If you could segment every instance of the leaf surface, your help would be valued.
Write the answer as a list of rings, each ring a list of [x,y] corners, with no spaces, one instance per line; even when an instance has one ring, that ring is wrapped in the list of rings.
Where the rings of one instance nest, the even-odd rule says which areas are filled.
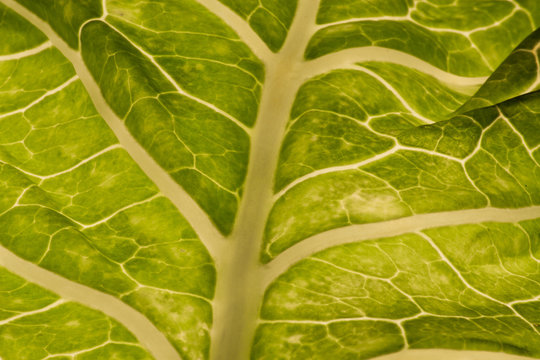
[[[448,349],[498,352],[540,358],[539,300],[540,136],[540,6],[529,0],[450,1],[368,0],[257,0],[58,1],[0,0],[0,88],[0,265],[4,264],[0,297],[0,356],[7,360],[36,359],[159,358],[159,347],[180,359],[366,359],[413,349]],[[64,295],[62,281],[77,287],[81,293]],[[167,340],[152,337],[154,326]],[[134,309],[145,317],[127,319]],[[139,329],[149,327],[148,340]]]

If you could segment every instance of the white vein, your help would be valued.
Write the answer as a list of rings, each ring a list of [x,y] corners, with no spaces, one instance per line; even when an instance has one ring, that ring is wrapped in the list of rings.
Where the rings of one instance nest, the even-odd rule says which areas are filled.
[[[447,160],[460,163],[464,174],[470,183],[486,200],[489,207],[491,203],[488,195],[478,188],[476,184],[470,176],[466,169],[466,163],[482,149],[482,141],[486,132],[500,119],[506,123],[520,139],[533,162],[540,166],[534,156],[533,151],[536,149],[530,149],[526,147],[525,140],[522,135],[502,113],[499,108],[500,116],[483,130],[474,150],[463,159],[435,151],[398,144],[391,148],[391,149],[367,159],[354,163],[334,166],[318,169],[297,178],[288,184],[273,196],[274,202],[285,195],[287,192],[296,186],[312,178],[320,176],[325,174],[350,170],[356,170],[363,166],[391,155],[399,151],[410,151],[424,153],[428,155],[447,159]],[[496,164],[506,171],[530,198],[530,193],[521,184],[509,170],[508,168],[499,163],[495,157],[489,152],[485,151],[487,155],[491,157]]]
[[[14,115],[18,113],[23,113],[27,110],[36,105],[42,101],[46,98],[55,94],[63,90],[74,82],[78,80],[78,76],[76,74],[65,82],[57,87],[51,90],[46,91],[45,93],[38,98],[22,108],[11,111],[6,113],[0,114],[0,119],[3,118]]]
[[[390,91],[393,93],[393,94],[411,114],[425,122],[429,124],[434,122],[432,120],[427,118],[420,114],[408,104],[408,103],[395,88],[379,75],[372,71],[362,66],[357,65],[357,67],[360,71],[364,72],[369,75],[376,79],[382,84]]]
[[[326,174],[350,170],[357,170],[362,167],[371,163],[385,158],[400,151],[408,151],[421,153],[442,158],[459,163],[464,166],[467,160],[475,154],[480,148],[480,144],[481,140],[479,140],[477,148],[470,154],[466,158],[462,159],[445,154],[432,151],[423,148],[419,148],[398,144],[397,144],[390,149],[367,159],[357,162],[349,164],[328,167],[316,170],[297,178],[288,184],[275,194],[273,199],[275,201],[280,198],[297,185],[310,179],[316,177]],[[464,167],[464,172],[472,185],[476,187],[475,184],[468,175]]]
[[[190,94],[183,89],[162,66],[155,60],[154,56],[150,54],[137,44],[132,41],[127,37],[119,30],[108,22],[104,22],[109,26],[127,41],[149,60],[155,67],[169,82],[176,90],[180,94],[204,106],[225,117],[231,121],[246,132],[247,134],[251,134],[252,130],[247,126],[231,115],[220,109],[213,104],[210,103]]]
[[[148,203],[160,197],[163,197],[163,195],[159,193],[156,194],[151,196],[143,200],[131,203],[130,204],[120,208],[115,211],[107,216],[93,223],[87,224],[82,224],[82,228],[84,229],[94,227],[104,223],[108,221],[120,213],[135,207],[143,204]]]
[[[80,350],[67,353],[57,353],[51,354],[40,360],[44,360],[52,358],[62,357],[64,356],[69,357],[72,359],[76,359],[78,355],[89,353],[96,350],[103,348],[109,344],[120,344],[140,348],[139,344],[134,343],[118,341],[107,340],[107,341],[101,344],[88,348]],[[119,354],[114,354],[115,358]]]
[[[53,178],[73,171],[85,164],[113,150],[118,149],[122,149],[121,144],[114,144],[103,149],[80,161],[76,164],[59,172],[47,175],[41,176],[43,175],[39,175],[17,168],[17,169],[24,172],[25,174],[42,179],[43,180]]]
[[[291,265],[317,252],[334,246],[366,240],[400,235],[435,227],[450,226],[493,221],[498,222],[517,222],[532,219],[540,218],[540,205],[515,209],[485,208],[422,214],[386,221],[374,223],[351,225],[326,231],[307,238],[297,243],[276,256],[272,261],[261,268],[261,276],[265,288],[278,276],[284,272]]]
[[[20,319],[29,316],[41,313],[46,312],[61,305],[62,304],[66,303],[66,300],[62,299],[60,299],[42,308],[36,310],[28,311],[22,313],[3,320],[0,320],[0,326],[5,325],[18,319]]]
[[[470,320],[490,318],[504,318],[511,317],[513,315],[505,314],[490,316],[470,316],[446,315],[434,314],[423,312],[421,312],[412,316],[399,318],[397,319],[373,317],[372,316],[358,317],[337,318],[325,320],[297,320],[293,319],[265,320],[267,319],[260,320],[260,323],[289,323],[323,325],[342,322],[350,322],[359,321],[357,322],[373,321],[393,323],[399,325],[405,322],[428,316],[434,316],[443,319],[457,319]]]
[[[369,46],[360,48],[351,48],[327,54],[315,59],[306,62],[305,67],[301,70],[310,76],[314,76],[335,69],[339,69],[345,67],[353,67],[351,65],[359,62],[378,61],[386,62],[406,66],[422,72],[435,78],[440,81],[449,85],[453,84],[461,87],[466,86],[474,86],[478,87],[486,81],[489,77],[468,77],[456,75],[443,70],[419,58],[407,53],[393,49],[374,46]]]
[[[384,355],[377,357],[377,360],[435,360],[433,359],[442,360],[531,360],[531,357],[515,355],[502,352],[483,351],[475,350],[463,350],[435,349],[403,349],[403,350],[390,354]]]
[[[274,201],[282,197],[284,194],[297,185],[308,180],[309,179],[330,173],[345,171],[350,170],[356,170],[360,167],[379,160],[383,159],[388,156],[395,153],[400,150],[400,146],[396,146],[384,152],[359,162],[344,165],[334,166],[316,170],[298,178],[293,181],[286,186],[273,196]]]
[[[33,48],[25,50],[20,52],[4,55],[0,55],[0,62],[4,61],[17,60],[37,54],[52,47],[52,43],[49,41],[47,41]]]
[[[470,38],[470,35],[480,31],[484,31],[498,27],[507,20],[514,16],[516,12],[521,11],[530,15],[527,11],[512,2],[514,8],[506,15],[497,20],[493,21],[490,25],[480,26],[470,30],[462,30],[451,28],[435,27],[424,24],[416,20],[412,17],[412,13],[416,10],[416,5],[408,9],[408,14],[401,16],[387,16],[365,17],[363,18],[355,17],[343,20],[318,25],[318,29],[320,29],[338,25],[361,22],[370,22],[383,20],[398,21],[408,21],[423,28],[433,32],[447,32],[459,34],[464,36],[474,44]],[[535,29],[534,28],[533,24],[531,24],[531,30]]]
[[[498,27],[515,15],[519,10],[528,16],[531,23],[531,30],[534,30],[535,27],[532,21],[531,14],[518,5],[512,2],[514,6],[511,12],[489,25],[479,27],[469,30],[460,30],[449,28],[435,27],[420,23],[411,16],[412,12],[416,10],[416,5],[408,9],[408,14],[401,16],[383,16],[363,18],[350,18],[345,20],[337,21],[325,24],[319,25],[317,29],[322,29],[344,24],[364,22],[371,22],[383,20],[398,21],[406,21],[432,32],[436,32],[453,33],[461,35],[467,38],[472,48],[476,50],[486,67],[493,71],[493,68],[483,51],[479,49],[477,44],[471,39],[471,35],[477,32],[484,31]]]
[[[262,94],[258,118],[254,129],[244,196],[238,212],[238,220],[230,240],[231,244],[217,260],[218,278],[214,303],[214,313],[215,325],[212,331],[211,359],[239,359],[248,357],[261,298],[264,291],[257,276],[258,258],[266,219],[271,207],[273,174],[278,162],[279,150],[291,107],[298,89],[304,80],[301,71],[304,65],[303,52],[310,37],[310,27],[314,26],[319,0],[301,0],[298,4],[297,11],[285,43],[275,59],[266,63],[266,78]]]
[[[420,236],[430,243],[431,246],[435,249],[439,256],[453,271],[467,288],[468,288],[479,295],[499,304],[504,306],[510,310],[514,315],[522,320],[530,326],[533,330],[535,332],[540,336],[540,331],[528,320],[519,313],[511,306],[506,303],[495,298],[479,290],[474,287],[465,279],[461,273],[446,256],[434,242],[431,238],[422,232],[416,232],[416,234]]]
[[[145,31],[154,33],[155,34],[185,34],[200,35],[212,38],[218,38],[238,42],[242,41],[241,40],[224,36],[200,32],[169,30],[158,30],[152,29],[124,18],[121,18],[115,15],[110,15],[111,18],[115,18],[122,22]],[[176,58],[194,60],[211,63],[219,64],[242,72],[253,79],[257,84],[262,85],[260,81],[252,73],[233,63],[228,63],[210,58],[187,56],[176,54],[163,54],[154,56],[155,59],[166,58]],[[241,88],[249,91],[253,91],[253,88],[241,87]]]
[[[511,129],[519,138],[522,145],[523,144],[524,149],[528,154],[530,158],[536,165],[536,166],[540,167],[540,165],[534,156],[533,151],[528,147],[524,137],[523,136],[515,127],[513,123],[503,114],[499,107],[497,107],[498,111],[499,111],[500,117]]]

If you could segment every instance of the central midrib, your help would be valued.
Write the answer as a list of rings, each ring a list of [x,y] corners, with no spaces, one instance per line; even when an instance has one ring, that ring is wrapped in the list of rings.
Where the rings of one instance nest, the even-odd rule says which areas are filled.
[[[315,23],[318,1],[302,0],[299,4],[285,44],[279,52],[261,60],[265,63],[266,75],[258,117],[251,142],[251,153],[244,195],[240,208],[235,229],[228,241],[225,252],[216,257],[216,262],[218,278],[214,303],[214,314],[210,358],[214,360],[235,360],[248,359],[259,313],[259,308],[264,290],[262,283],[262,265],[259,260],[265,222],[272,205],[274,176],[278,161],[280,146],[295,96],[298,89],[305,79],[299,76],[304,62],[303,54]]]

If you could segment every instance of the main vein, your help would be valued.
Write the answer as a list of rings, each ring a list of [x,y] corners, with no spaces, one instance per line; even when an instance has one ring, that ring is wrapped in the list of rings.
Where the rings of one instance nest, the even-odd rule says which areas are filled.
[[[272,195],[273,176],[276,170],[280,147],[291,107],[297,91],[305,79],[301,70],[304,65],[303,53],[315,26],[315,19],[319,1],[301,0],[287,39],[280,53],[262,59],[266,67],[266,78],[258,117],[252,141],[251,153],[244,196],[238,216],[238,220],[226,252],[217,258],[218,280],[214,305],[214,323],[211,354],[211,359],[249,359],[249,351],[258,316],[258,311],[264,290],[261,286],[257,275],[260,268],[259,253],[261,247],[265,221],[272,204]]]

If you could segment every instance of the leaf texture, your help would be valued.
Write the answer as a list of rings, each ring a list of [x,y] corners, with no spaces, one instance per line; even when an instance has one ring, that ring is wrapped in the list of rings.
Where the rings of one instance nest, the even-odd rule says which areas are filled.
[[[540,34],[540,6],[533,0],[446,1],[380,0],[158,0],[133,2],[126,0],[0,0],[0,173],[0,256],[15,256],[36,271],[51,272],[103,295],[101,306],[112,296],[144,315],[166,338],[179,359],[367,359],[411,349],[479,350],[540,358],[539,298],[540,186]],[[6,265],[0,272],[0,357],[5,360],[48,359],[151,359],[157,345],[105,313],[55,294],[50,283],[36,284]]]

